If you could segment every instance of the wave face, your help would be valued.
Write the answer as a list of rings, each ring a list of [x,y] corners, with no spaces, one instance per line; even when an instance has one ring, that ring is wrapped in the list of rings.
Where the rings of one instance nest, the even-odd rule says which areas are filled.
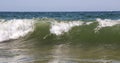
[[[34,41],[42,43],[40,44],[44,44],[48,43],[51,44],[68,43],[74,44],[83,43],[114,43],[119,43],[120,39],[119,40],[120,34],[120,20],[116,20],[104,19],[105,20],[100,19],[96,19],[96,21],[59,21],[52,19],[46,18],[44,19],[21,19],[5,20],[1,19],[0,26],[1,24],[0,31],[0,42],[9,41],[9,40],[18,39],[22,37],[24,37],[21,39],[25,39],[27,41]],[[25,37],[27,38],[24,38]]]

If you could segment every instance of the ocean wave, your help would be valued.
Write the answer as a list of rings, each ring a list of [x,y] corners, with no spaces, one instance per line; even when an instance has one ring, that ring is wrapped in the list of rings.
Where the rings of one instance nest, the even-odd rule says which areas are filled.
[[[30,31],[31,33],[28,38],[27,40],[34,40],[32,39],[43,42],[46,41],[46,42],[49,41],[58,40],[62,41],[60,40],[68,40],[68,38],[70,43],[71,41],[78,42],[89,42],[87,41],[95,42],[106,41],[110,42],[110,40],[117,42],[119,42],[119,37],[120,37],[119,33],[120,29],[119,28],[120,20],[116,20],[104,19],[105,20],[100,19],[96,19],[96,21],[59,21],[52,19],[46,18],[48,19],[17,19],[7,20],[1,19],[0,22],[1,27],[0,28],[0,42],[1,42],[13,39],[19,39],[20,37],[24,37],[29,34]],[[58,37],[62,39],[60,39],[56,38]],[[115,37],[117,38],[113,38],[113,36]],[[95,33],[98,32],[100,33]]]

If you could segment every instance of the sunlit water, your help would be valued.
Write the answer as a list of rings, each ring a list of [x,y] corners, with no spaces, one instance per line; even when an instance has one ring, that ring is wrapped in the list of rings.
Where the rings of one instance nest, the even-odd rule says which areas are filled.
[[[116,49],[112,48],[109,47],[111,46],[107,46],[103,47],[99,46],[95,48],[93,47],[91,47],[87,46],[89,47],[77,46],[79,47],[75,46],[71,46],[68,44],[62,44],[51,46],[40,46],[36,48],[37,47],[30,48],[24,47],[23,49],[23,46],[19,46],[17,43],[16,41],[16,43],[12,42],[7,42],[9,43],[1,43],[0,46],[1,46],[0,51],[0,63],[120,63],[120,53],[119,53],[120,51]],[[36,45],[32,45],[30,46],[34,46]]]

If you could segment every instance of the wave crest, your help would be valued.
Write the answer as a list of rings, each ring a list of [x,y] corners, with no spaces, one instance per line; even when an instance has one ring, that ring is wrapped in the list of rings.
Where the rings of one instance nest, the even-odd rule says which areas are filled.
[[[64,32],[68,32],[71,28],[75,26],[79,26],[83,24],[85,22],[79,21],[74,21],[72,22],[56,22],[52,23],[50,31],[52,34],[60,35],[64,33]]]
[[[120,20],[115,20],[105,19],[103,20],[98,18],[98,19],[95,20],[98,22],[98,26],[95,28],[95,32],[96,32],[102,28],[105,27],[110,27],[115,25],[120,24]]]
[[[8,21],[2,20],[0,22],[0,26],[1,24],[0,29],[0,42],[12,39],[18,39],[19,37],[23,37],[24,36],[30,32],[33,31],[34,28],[33,27],[34,23],[33,20],[27,19],[14,19],[12,20],[6,20]]]
[[[119,32],[119,28],[113,29],[114,28],[109,28],[109,30],[106,30],[108,29],[104,27],[110,27],[114,26],[118,24],[120,24],[120,20],[115,20],[103,19],[105,20],[100,19],[96,19],[96,21],[91,21],[87,22],[83,21],[60,21],[48,19],[16,19],[8,20],[0,19],[0,26],[1,24],[0,31],[0,42],[1,42],[13,39],[18,39],[18,38],[26,36],[29,32],[31,32],[33,33],[29,36],[33,37],[30,39],[36,38],[40,39],[40,37],[42,41],[42,38],[47,37],[52,36],[52,34],[56,35],[54,36],[53,37],[54,37],[62,35],[66,35],[63,33],[66,33],[70,31],[71,36],[74,35],[72,36],[77,35],[79,35],[79,38],[81,35],[81,40],[83,37],[83,39],[87,37],[88,35],[91,36],[90,35],[94,37],[95,36],[99,37],[98,36],[95,32],[101,31],[100,32],[99,38],[100,37],[102,36],[102,33],[104,37],[104,34],[109,35],[109,33],[112,37],[112,35],[116,35],[114,33],[118,34],[117,33]],[[88,39],[91,38],[93,37],[89,37]],[[114,32],[109,32],[112,31]],[[51,37],[49,37],[51,38],[53,38]],[[105,29],[102,29],[103,28]]]

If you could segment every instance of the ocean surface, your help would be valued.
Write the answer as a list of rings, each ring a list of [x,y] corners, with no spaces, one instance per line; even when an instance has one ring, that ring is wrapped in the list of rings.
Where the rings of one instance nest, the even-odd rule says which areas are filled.
[[[109,12],[0,12],[0,63],[120,63],[120,12],[118,11],[115,12],[113,11]]]

